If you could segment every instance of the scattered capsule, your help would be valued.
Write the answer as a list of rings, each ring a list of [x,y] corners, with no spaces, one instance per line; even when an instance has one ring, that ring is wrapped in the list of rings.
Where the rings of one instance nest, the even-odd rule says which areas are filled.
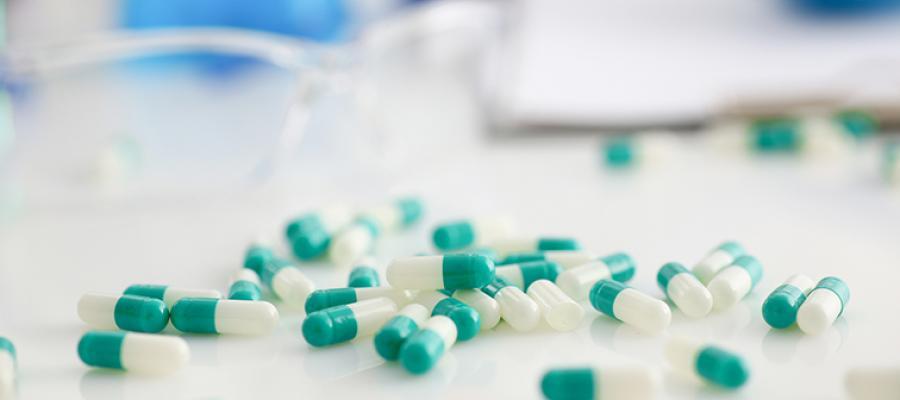
[[[381,297],[351,304],[333,307],[308,314],[302,325],[302,332],[305,339],[309,344],[315,347],[321,347],[349,341],[359,337],[366,337],[372,335],[397,312],[397,305],[388,298]]]
[[[714,307],[719,310],[723,310],[732,306],[749,294],[756,285],[762,276],[762,266],[754,256],[744,255],[737,258],[732,265],[725,268],[709,281],[707,287],[712,295]]]
[[[527,295],[538,305],[544,318],[551,327],[559,331],[570,331],[575,329],[580,325],[584,315],[584,309],[567,295],[551,281],[545,279],[541,279],[533,283],[527,291]]]
[[[252,335],[262,335],[270,333],[276,326],[279,320],[279,314],[276,308],[268,302],[256,301],[225,300],[204,298],[186,298],[179,301],[173,308],[171,315],[172,323],[177,330],[184,332],[193,333]]]
[[[468,305],[477,311],[479,315],[481,323],[481,330],[488,330],[493,328],[500,322],[500,307],[496,300],[477,289],[460,289],[453,292],[452,297]]]
[[[610,279],[624,283],[633,278],[636,269],[634,260],[628,255],[624,253],[615,253],[562,271],[554,282],[567,294],[575,300],[582,300],[587,298],[592,287],[599,281],[605,279]]]
[[[169,313],[168,309],[163,301],[153,298],[129,295],[120,295],[96,293],[91,292],[82,296],[78,303],[78,314],[81,320],[94,328],[103,329],[120,329],[130,331],[153,333],[160,332],[165,328],[169,320]]]
[[[671,321],[671,312],[667,304],[661,301],[619,282],[610,280],[600,280],[590,291],[590,302],[595,309],[606,315],[630,325],[642,331],[652,334],[660,333],[668,327]]]
[[[858,367],[849,369],[845,376],[845,388],[851,399],[858,400],[900,399],[900,366],[892,367]]]
[[[187,343],[179,337],[149,334],[101,331],[91,331],[84,334],[78,344],[78,354],[81,360],[88,366],[104,368],[119,369],[142,374],[164,374],[174,372],[187,364],[190,354]]]
[[[499,305],[502,318],[514,329],[518,331],[530,331],[537,327],[540,320],[540,310],[538,304],[524,293],[521,289],[510,285],[501,278],[497,278],[492,282],[480,289],[486,294],[495,299]]]
[[[462,220],[445,223],[438,226],[433,233],[433,242],[436,248],[445,251],[459,250],[472,246],[483,246],[502,238],[507,237],[513,232],[513,225],[510,221],[503,219],[478,219],[476,220]]]
[[[358,218],[351,224],[336,234],[331,241],[328,250],[329,257],[331,261],[338,265],[347,265],[369,253],[372,249],[376,239],[380,234],[382,229],[376,220],[368,216],[363,216]]]
[[[556,250],[552,251],[517,253],[511,254],[504,258],[498,265],[504,265],[521,263],[535,261],[551,261],[555,262],[564,269],[573,268],[591,261],[597,257],[593,253],[581,250]]]
[[[261,293],[260,281],[257,273],[247,269],[238,270],[231,279],[231,282],[229,286],[229,292],[228,299],[235,300],[240,300],[255,301],[260,300],[262,294]]]
[[[475,337],[481,328],[481,318],[479,313],[472,307],[457,299],[449,297],[447,293],[440,291],[423,291],[418,294],[414,300],[415,302],[424,306],[431,311],[431,316],[442,315],[449,317],[457,327],[457,335],[459,341],[466,341]]]
[[[380,280],[378,272],[374,267],[375,263],[373,259],[367,259],[359,263],[350,271],[348,279],[348,287],[354,288],[375,287],[380,286]]]
[[[0,398],[7,398],[2,396],[7,393],[11,393],[15,384],[17,365],[16,351],[13,343],[8,339],[0,336]]]
[[[685,374],[697,377],[706,382],[728,389],[736,389],[742,386],[748,380],[749,370],[741,358],[737,355],[714,346],[699,344],[683,338],[673,338],[668,341],[665,348],[665,355],[669,362],[675,370]]]
[[[128,286],[123,294],[147,297],[158,299],[163,301],[170,310],[180,299],[189,297],[194,298],[213,298],[217,299],[223,297],[219,291],[208,289],[191,289],[181,288],[164,285],[140,284]]]
[[[747,253],[739,243],[732,241],[721,243],[692,268],[692,272],[702,283],[708,284],[715,275],[722,269],[730,265],[739,257]]]
[[[323,255],[327,251],[333,235],[352,221],[352,214],[348,208],[341,206],[334,206],[325,208],[316,212],[303,215],[290,221],[287,225],[285,232],[286,237],[290,243],[293,252],[300,260],[310,260]]]
[[[305,310],[307,314],[317,311],[336,306],[354,303],[365,300],[381,297],[385,297],[390,299],[399,306],[404,306],[412,300],[413,295],[410,291],[388,287],[379,287],[375,288],[336,288],[316,290],[310,294],[305,303]]]
[[[622,368],[577,368],[553,369],[545,373],[541,381],[541,391],[548,400],[600,400],[607,399],[630,400],[645,400],[654,398],[658,390],[659,382],[650,369],[641,367],[626,367]]]
[[[582,248],[576,239],[571,238],[555,237],[517,237],[515,238],[503,238],[495,241],[488,244],[488,247],[492,249],[501,255],[516,253],[542,251],[569,250],[578,250]]]
[[[422,218],[423,210],[423,205],[420,199],[416,198],[403,198],[389,204],[367,210],[362,214],[370,216],[384,231],[393,231],[403,227],[407,227],[415,223]]]
[[[707,288],[691,273],[681,263],[671,262],[662,266],[658,272],[657,277],[657,281],[660,288],[673,303],[686,315],[690,317],[697,318],[707,315],[711,310],[713,306],[713,297]]]
[[[264,265],[260,277],[263,283],[280,299],[289,304],[296,306],[303,306],[307,298],[315,289],[314,283],[308,278],[297,268],[287,261],[279,259],[274,259]]]
[[[401,346],[399,358],[402,366],[412,374],[422,374],[430,370],[453,345],[457,338],[457,326],[446,316],[438,315],[430,318],[425,322],[422,328],[416,332]]]
[[[245,253],[243,267],[249,269],[260,275],[263,265],[275,258],[274,252],[268,247],[258,243],[250,244],[250,246]]]
[[[804,275],[793,275],[783,284],[778,287],[767,297],[762,306],[762,314],[765,321],[772,327],[778,329],[783,329],[791,326],[796,322],[797,314],[800,306],[806,299],[808,294],[816,284],[811,278]]]
[[[394,259],[388,266],[386,270],[386,277],[389,284],[394,287],[408,289],[447,289],[451,290],[473,288],[479,288],[487,284],[493,279],[495,274],[493,262],[484,256],[473,254],[448,254],[450,255],[426,256],[418,256]]]
[[[850,298],[850,290],[844,281],[836,277],[826,277],[819,281],[815,288],[809,294],[806,300],[801,304],[797,314],[797,324],[804,333],[811,334],[819,334],[832,325],[837,318],[842,314]]]
[[[386,360],[391,361],[398,360],[401,347],[422,325],[429,317],[429,311],[422,305],[414,303],[406,306],[400,310],[398,314],[390,319],[374,336],[374,342],[375,348],[379,355]]]
[[[510,264],[496,267],[495,272],[496,276],[503,278],[506,282],[523,290],[527,290],[530,285],[537,280],[544,279],[555,281],[562,270],[558,264],[552,261],[533,261],[516,264]]]

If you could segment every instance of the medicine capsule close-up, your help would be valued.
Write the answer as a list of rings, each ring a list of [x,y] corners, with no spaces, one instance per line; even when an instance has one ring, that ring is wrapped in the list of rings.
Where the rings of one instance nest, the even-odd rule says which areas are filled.
[[[533,261],[516,264],[511,264],[495,267],[495,275],[502,278],[511,285],[515,286],[524,291],[534,282],[541,279],[546,279],[552,281],[556,281],[558,275],[562,272],[562,268],[556,263],[552,261]]]
[[[481,330],[488,330],[494,328],[500,322],[501,316],[500,307],[496,300],[478,289],[460,289],[452,292],[452,297],[462,302],[476,310],[478,312],[480,319]]]
[[[244,257],[243,267],[252,271],[258,274],[260,274],[264,264],[275,258],[273,251],[267,246],[257,243],[253,243],[248,248]]]
[[[527,295],[538,305],[545,320],[553,329],[560,331],[570,331],[575,329],[580,326],[584,316],[584,310],[581,305],[577,303],[567,295],[552,282],[545,279],[534,282],[527,291]]]
[[[474,254],[447,254],[449,255],[407,257],[395,259],[388,264],[386,271],[386,278],[391,287],[406,289],[445,289],[454,290],[458,289],[479,288],[489,283],[495,276],[494,262],[483,256]]]
[[[581,368],[566,368],[552,369],[543,375],[540,385],[543,395],[549,400],[601,400],[608,399],[631,400],[647,400],[655,398],[659,384],[659,379],[648,368],[636,367],[597,368],[585,367]]]
[[[196,298],[213,298],[217,299],[222,297],[221,292],[210,289],[199,289],[175,287],[164,285],[142,284],[136,284],[128,287],[123,293],[127,295],[133,295],[153,298],[162,300],[170,310],[180,299],[187,297]]]
[[[625,283],[632,279],[636,271],[635,262],[630,256],[624,253],[615,253],[582,264],[563,271],[557,276],[555,283],[567,294],[575,300],[583,300],[587,298],[592,287],[600,280],[609,279]]]
[[[714,277],[708,282],[707,287],[713,298],[713,305],[715,309],[722,310],[727,309],[737,303],[752,291],[763,275],[763,270],[761,264],[754,256],[744,255],[737,258],[733,264],[723,269]]]
[[[496,300],[500,307],[501,317],[505,321],[514,329],[521,332],[530,331],[536,328],[540,320],[541,315],[539,306],[536,302],[520,289],[507,283],[502,278],[498,278],[481,289],[486,294],[490,296]]]
[[[390,361],[394,361],[398,359],[401,346],[417,331],[430,316],[429,310],[421,304],[413,303],[404,307],[394,316],[378,330],[374,337],[374,345],[377,353],[386,360]]]
[[[78,344],[78,356],[86,365],[102,368],[117,369],[144,374],[165,374],[174,372],[186,365],[190,357],[190,353],[187,343],[179,337],[150,334],[102,331],[91,331],[84,334]]]
[[[286,260],[276,259],[265,264],[260,275],[261,280],[278,298],[287,303],[297,307],[304,306],[307,298],[315,289],[315,284],[298,269]]]
[[[700,344],[690,340],[676,337],[669,340],[665,348],[665,356],[673,368],[683,374],[696,377],[711,384],[728,389],[736,389],[744,385],[748,379],[750,372],[741,357],[733,353],[714,346]]]
[[[797,324],[804,333],[811,334],[818,334],[823,332],[834,323],[836,319],[842,315],[850,299],[850,293],[849,288],[844,281],[839,278],[831,276],[822,279],[809,294],[804,302],[800,305],[797,315]]]
[[[371,257],[367,257],[355,263],[356,264],[349,273],[347,286],[352,288],[375,287],[380,286],[380,279],[378,271],[375,267],[376,263]]]
[[[739,243],[732,241],[727,241],[719,245],[709,253],[691,269],[692,273],[704,284],[708,284],[715,275],[722,269],[730,265],[739,257],[747,253]]]
[[[241,269],[232,276],[229,286],[228,299],[235,300],[240,300],[255,301],[260,300],[262,294],[260,281],[257,273],[249,269]]]
[[[778,329],[783,329],[792,326],[796,321],[798,310],[815,284],[813,280],[807,276],[798,274],[790,277],[781,285],[774,290],[764,301],[762,307],[762,315],[766,323],[772,327]]]
[[[666,303],[616,281],[608,280],[601,280],[591,289],[590,302],[595,309],[608,316],[632,326],[645,333],[654,334],[660,333],[668,327],[671,321],[671,311]]]
[[[196,333],[248,335],[262,335],[270,333],[277,326],[279,319],[279,312],[271,303],[260,301],[250,301],[197,298],[186,298],[179,301],[172,309],[171,316],[173,326],[181,332]]]
[[[385,297],[390,299],[400,307],[404,306],[412,300],[413,295],[410,291],[388,287],[375,287],[373,288],[334,288],[317,290],[311,293],[307,299],[305,305],[305,310],[307,314],[324,309],[336,306],[354,303],[365,300],[381,297]]]
[[[92,292],[84,295],[80,298],[77,308],[78,314],[81,320],[91,326],[98,329],[120,329],[130,331],[153,333],[162,331],[169,322],[169,311],[164,302],[154,298],[129,295],[119,295],[96,293]]]
[[[682,264],[671,262],[662,266],[657,274],[657,281],[659,286],[669,299],[686,315],[693,318],[698,318],[707,315],[711,310],[713,306],[713,297],[707,288],[689,271]]]
[[[437,315],[444,315],[451,319],[457,328],[457,339],[460,341],[466,341],[475,337],[481,329],[481,318],[479,313],[472,307],[455,298],[450,297],[445,293],[441,291],[422,291],[415,297],[414,301],[424,306],[430,311],[432,316]]]
[[[399,356],[401,365],[408,371],[414,374],[422,374],[433,368],[445,353],[453,346],[457,338],[457,327],[447,316],[438,315],[430,318],[423,324],[422,328],[415,332],[401,347]]]
[[[333,307],[311,313],[307,315],[302,324],[302,334],[307,343],[315,347],[322,347],[350,341],[356,338],[366,337],[373,334],[398,311],[395,303],[389,299],[380,297],[351,304]]]
[[[343,206],[331,206],[293,219],[286,225],[285,235],[289,242],[292,251],[299,260],[312,260],[325,254],[330,244],[332,236],[352,221],[352,214],[349,209]]]

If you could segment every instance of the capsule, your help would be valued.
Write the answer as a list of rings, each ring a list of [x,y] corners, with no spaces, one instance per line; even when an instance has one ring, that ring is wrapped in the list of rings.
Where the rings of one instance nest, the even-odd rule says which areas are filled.
[[[498,265],[504,265],[521,263],[535,261],[552,261],[557,263],[564,270],[588,263],[596,257],[593,253],[582,250],[556,250],[552,251],[546,251],[519,253],[514,253],[505,257]]]
[[[7,398],[2,396],[12,392],[15,384],[17,365],[17,360],[15,347],[11,341],[4,337],[0,337],[0,398]]]
[[[783,329],[791,326],[796,322],[797,314],[800,306],[806,299],[807,295],[815,285],[815,282],[810,278],[804,275],[793,275],[783,284],[778,287],[767,297],[762,306],[762,314],[765,321],[772,327],[778,329]]]
[[[401,364],[408,372],[415,374],[422,374],[430,370],[453,345],[457,338],[457,327],[447,316],[438,315],[430,318],[424,323],[423,327],[412,335],[401,347],[399,356]]]
[[[762,266],[754,256],[745,255],[737,258],[732,265],[722,270],[708,283],[707,287],[712,295],[714,307],[719,310],[723,310],[732,306],[749,294],[756,285],[762,276]]]
[[[377,353],[386,360],[391,361],[398,360],[401,347],[423,324],[429,317],[429,311],[422,305],[414,303],[406,306],[402,309],[383,326],[379,330],[374,337],[374,343]]]
[[[615,253],[562,271],[558,276],[555,282],[565,293],[574,299],[579,301],[587,298],[592,287],[600,280],[609,279],[624,283],[633,278],[636,269],[634,260],[628,255],[624,253]]]
[[[509,284],[515,286],[524,291],[534,282],[541,279],[546,279],[551,281],[555,281],[562,270],[558,264],[552,261],[533,261],[516,264],[512,264],[495,267],[495,275],[502,278]]]
[[[451,254],[447,255],[406,257],[393,260],[386,269],[386,277],[389,284],[394,287],[408,289],[445,289],[454,290],[458,289],[479,288],[493,280],[495,273],[494,263],[484,256],[473,254]]]
[[[322,347],[349,341],[359,337],[366,337],[372,335],[397,312],[397,305],[388,298],[380,297],[351,304],[333,307],[308,314],[302,325],[302,332],[305,339],[309,344],[315,347]]]
[[[538,305],[545,320],[552,328],[561,331],[570,331],[575,329],[580,325],[584,315],[584,309],[577,303],[568,296],[552,282],[544,278],[533,283],[527,291],[527,295]]]
[[[348,279],[348,287],[354,288],[375,287],[380,286],[380,280],[378,272],[374,266],[376,265],[375,261],[369,257],[360,262],[350,271]]]
[[[665,330],[671,322],[671,312],[667,304],[619,282],[610,280],[600,280],[590,291],[590,302],[595,309],[617,320],[621,321],[647,333],[656,334]]]
[[[336,234],[333,238],[329,246],[328,251],[330,260],[339,266],[347,265],[371,252],[376,239],[382,231],[376,220],[368,216],[361,216],[347,227]]]
[[[498,278],[481,289],[483,292],[496,300],[500,307],[501,317],[514,329],[518,331],[529,331],[535,329],[539,323],[541,314],[538,304],[520,289],[514,286],[509,285],[503,278]]]
[[[305,305],[305,310],[307,314],[317,311],[336,306],[349,304],[365,300],[381,297],[386,297],[390,299],[399,306],[404,306],[410,302],[413,296],[410,291],[385,287],[380,287],[376,288],[338,288],[315,290],[307,299]]]
[[[657,281],[660,288],[673,303],[686,315],[690,317],[697,318],[707,315],[711,310],[713,306],[713,297],[707,288],[691,273],[681,263],[671,262],[662,266],[658,272],[657,277]]]
[[[392,203],[373,208],[366,211],[362,214],[370,216],[384,231],[393,231],[412,225],[421,219],[423,212],[423,205],[421,200],[417,198],[411,197],[409,198],[401,198]]]
[[[641,367],[625,367],[621,368],[575,368],[553,369],[545,373],[541,381],[541,391],[548,400],[601,400],[605,399],[640,400],[654,399],[658,390],[659,382],[650,369]]]
[[[274,259],[264,265],[260,278],[265,285],[279,298],[285,302],[294,306],[303,306],[307,298],[315,289],[314,283],[309,279],[297,268],[292,265],[287,261],[279,259]]]
[[[494,328],[499,322],[501,317],[499,304],[495,300],[478,289],[461,289],[453,292],[452,297],[468,305],[477,311],[481,322],[481,330],[488,330]]]
[[[171,317],[174,327],[180,331],[189,333],[252,335],[262,335],[270,333],[277,325],[279,318],[279,314],[276,308],[268,302],[256,301],[225,300],[202,298],[186,298],[179,301],[173,308]]]
[[[257,243],[252,243],[245,253],[243,267],[256,273],[260,274],[264,264],[275,258],[274,252],[267,246]]]
[[[749,370],[740,356],[717,347],[708,345],[704,345],[682,338],[673,338],[668,341],[665,348],[665,355],[669,362],[675,370],[685,374],[697,377],[706,382],[727,389],[736,389],[745,384],[749,377]]]
[[[349,209],[343,206],[335,206],[322,209],[316,212],[305,214],[290,221],[286,226],[285,235],[289,242],[293,253],[301,260],[309,260],[317,258],[325,254],[328,249],[332,236],[352,221],[352,215]]]
[[[91,331],[84,334],[78,344],[78,354],[81,360],[88,366],[123,370],[144,374],[165,374],[174,372],[187,364],[190,354],[187,343],[179,337],[149,334],[102,331]]]
[[[811,334],[819,334],[832,325],[837,318],[841,315],[850,299],[850,290],[844,281],[836,277],[826,277],[819,281],[815,288],[810,292],[807,298],[800,307],[797,314],[797,324],[804,333]]]
[[[488,246],[499,254],[504,255],[512,253],[532,252],[539,251],[572,250],[578,250],[582,248],[576,239],[571,238],[559,237],[516,237],[514,238],[503,238],[490,243]]]
[[[746,254],[745,250],[739,243],[732,241],[721,243],[692,268],[692,273],[704,284],[708,284],[717,273],[724,268],[730,265],[739,257]]]
[[[436,248],[445,251],[450,251],[463,249],[472,246],[484,246],[499,239],[509,236],[513,231],[513,225],[510,221],[503,219],[479,219],[475,220],[462,220],[449,222],[437,226],[432,235],[433,242]]]
[[[892,367],[857,367],[849,369],[846,373],[844,382],[846,390],[852,400],[900,399],[900,366]]]
[[[219,291],[208,289],[191,289],[181,288],[163,285],[139,284],[129,286],[123,294],[147,297],[158,299],[163,301],[170,310],[181,298],[213,298],[217,299],[223,297]]]
[[[78,314],[81,320],[94,328],[103,329],[120,329],[130,331],[153,333],[160,332],[165,328],[169,320],[169,311],[165,304],[160,300],[153,298],[129,295],[121,295],[105,294],[92,292],[82,296],[78,303]]]
[[[259,277],[256,273],[248,269],[242,269],[233,275],[229,288],[229,292],[228,299],[235,300],[239,300],[256,301],[262,297]]]
[[[475,337],[481,328],[481,318],[479,313],[472,307],[457,299],[449,297],[447,293],[440,291],[421,291],[413,301],[424,306],[431,311],[431,316],[442,315],[449,317],[457,327],[457,337],[459,341],[466,341]]]

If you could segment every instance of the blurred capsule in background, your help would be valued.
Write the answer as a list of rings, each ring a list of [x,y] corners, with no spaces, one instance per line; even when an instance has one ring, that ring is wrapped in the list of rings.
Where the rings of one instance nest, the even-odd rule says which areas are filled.
[[[900,140],[893,140],[884,144],[881,160],[881,172],[884,179],[889,185],[900,186]]]
[[[673,133],[658,131],[649,131],[630,134],[617,135],[604,140],[601,149],[603,164],[607,167],[613,169],[619,169],[664,162],[671,160],[679,152],[680,141]]]

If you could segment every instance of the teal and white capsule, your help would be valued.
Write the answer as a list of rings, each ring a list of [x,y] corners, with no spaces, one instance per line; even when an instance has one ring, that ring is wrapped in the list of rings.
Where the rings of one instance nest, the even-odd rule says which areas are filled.
[[[310,294],[305,303],[305,310],[307,314],[324,309],[336,306],[350,304],[365,300],[382,297],[389,298],[400,307],[404,306],[412,300],[413,293],[407,290],[397,289],[389,287],[378,287],[374,288],[334,288],[317,290]]]
[[[245,252],[243,264],[244,268],[251,270],[256,273],[260,274],[265,263],[270,261],[275,258],[274,252],[272,251],[270,247],[260,243],[252,243]]]
[[[273,293],[284,302],[296,307],[304,306],[307,298],[315,289],[315,284],[298,269],[289,262],[281,259],[274,259],[264,265],[260,276],[261,280],[270,290]]]
[[[342,229],[352,221],[353,216],[349,208],[339,205],[321,209],[317,211],[302,215],[289,221],[285,230],[285,235],[289,242],[292,250],[296,257],[302,260],[309,260],[317,258],[325,254],[328,249],[332,236]]]
[[[487,284],[494,279],[495,273],[494,263],[489,259],[481,255],[471,254],[447,254],[449,255],[407,257],[395,259],[388,264],[386,271],[386,277],[388,282],[392,287],[406,289],[445,289],[449,290],[479,288]]]
[[[560,331],[570,331],[575,329],[580,326],[584,316],[584,309],[577,303],[567,295],[552,282],[544,278],[533,283],[527,290],[527,294],[538,306],[546,322],[554,329]]]
[[[850,299],[850,293],[849,288],[844,281],[839,278],[831,276],[822,279],[810,293],[805,301],[801,304],[797,314],[797,324],[804,333],[811,334],[820,334],[834,323],[836,319],[842,315]]]
[[[509,284],[501,278],[497,278],[489,284],[483,287],[481,291],[496,300],[500,307],[501,317],[514,329],[521,332],[534,330],[540,321],[541,313],[538,305],[533,299],[529,297],[520,289]]]
[[[666,303],[616,281],[610,280],[600,280],[590,291],[590,302],[595,309],[610,317],[630,325],[645,333],[654,334],[660,333],[668,327],[671,321],[671,311]]]
[[[709,290],[689,271],[681,263],[671,262],[662,266],[658,272],[657,277],[657,281],[660,288],[673,303],[686,315],[693,318],[698,318],[707,315],[711,310],[713,306],[713,297]]]
[[[627,253],[615,253],[582,264],[563,271],[557,276],[555,282],[564,292],[575,300],[583,300],[587,298],[592,287],[600,280],[609,279],[625,283],[632,279],[635,274],[636,263]]]
[[[186,298],[179,301],[172,309],[171,318],[173,326],[180,331],[188,333],[249,335],[264,335],[270,333],[277,326],[279,319],[279,314],[276,308],[268,302],[258,301],[227,300],[203,298]]]
[[[739,257],[746,254],[745,250],[739,243],[732,241],[728,241],[720,244],[708,254],[692,268],[692,272],[703,284],[708,284],[717,273],[724,268],[730,265]]]
[[[232,277],[229,286],[229,291],[228,298],[232,300],[242,300],[255,301],[260,300],[262,295],[260,279],[257,273],[249,269],[243,269],[236,272]]]
[[[138,284],[127,287],[123,294],[147,297],[158,299],[163,301],[170,310],[181,298],[212,298],[217,299],[223,297],[218,290],[182,288],[164,285],[142,284]]]
[[[812,290],[815,285],[815,281],[804,275],[797,274],[790,277],[783,284],[778,287],[767,297],[762,306],[762,314],[765,321],[772,327],[778,329],[783,329],[792,326],[796,321],[798,311],[802,303],[806,300],[808,293]]]
[[[401,347],[423,324],[429,317],[430,313],[428,309],[421,304],[413,303],[405,306],[383,326],[377,332],[374,337],[374,343],[377,353],[386,360],[391,361],[398,360]]]
[[[432,316],[439,315],[444,315],[451,319],[457,328],[457,337],[459,341],[466,341],[475,337],[481,328],[481,317],[477,310],[456,298],[452,298],[442,291],[423,291],[418,293],[413,301],[424,306],[430,311]]]
[[[444,354],[453,346],[457,338],[457,327],[447,316],[437,315],[428,319],[420,330],[416,332],[402,345],[399,356],[401,365],[409,372],[415,374],[424,374],[436,365]]]
[[[354,261],[369,254],[372,250],[374,246],[376,238],[380,235],[383,229],[375,219],[368,215],[364,215],[359,217],[352,223],[334,236],[329,246],[328,252],[330,260],[337,265],[342,266],[350,265]]]
[[[744,255],[737,258],[732,265],[725,268],[709,281],[707,287],[712,295],[714,307],[719,310],[723,310],[731,307],[750,293],[762,277],[763,271],[762,266],[754,256]]]
[[[348,287],[355,288],[372,287],[376,287],[380,286],[380,281],[379,274],[376,268],[377,263],[372,257],[366,257],[361,260],[357,261],[355,267],[350,271],[348,279]]]
[[[12,394],[15,383],[17,371],[17,359],[15,346],[13,344],[10,340],[4,337],[0,337],[0,398],[7,398],[2,396],[11,392]]]
[[[554,282],[563,269],[556,263],[552,261],[532,261],[516,264],[511,264],[495,267],[495,275],[502,278],[508,283],[524,291],[534,282],[541,279],[546,279]]]
[[[596,255],[592,252],[581,250],[554,250],[550,251],[544,251],[520,253],[514,253],[505,257],[498,265],[504,265],[513,264],[536,261],[551,261],[556,263],[565,270],[579,266],[589,262],[595,259]]]
[[[438,250],[445,251],[459,250],[473,246],[486,246],[493,242],[511,235],[514,231],[514,226],[510,220],[502,218],[485,218],[483,219],[461,220],[444,223],[436,227],[432,234],[433,243]]]
[[[632,400],[647,400],[655,398],[658,391],[659,381],[649,368],[640,367],[600,368],[582,367],[584,368],[567,368],[553,369],[544,374],[540,384],[543,395],[550,400],[600,400],[609,399]]]
[[[371,336],[397,312],[397,305],[388,298],[381,297],[373,299],[366,300],[351,304],[333,307],[308,314],[302,325],[302,333],[306,342],[315,347],[323,347],[349,341],[358,338]]]
[[[501,318],[499,303],[493,298],[484,293],[478,289],[460,289],[452,292],[452,297],[468,305],[477,311],[480,319],[481,330],[488,330],[494,328],[499,322]]]
[[[676,337],[669,340],[665,348],[665,356],[673,368],[680,373],[698,378],[708,383],[727,389],[737,389],[744,385],[748,379],[750,374],[749,369],[740,356],[715,346],[701,344],[685,338]]]
[[[130,331],[153,333],[162,331],[169,321],[169,310],[161,300],[142,296],[105,294],[92,292],[84,295],[80,298],[77,308],[80,319],[92,327],[100,329],[120,329]]]
[[[186,365],[190,357],[190,353],[187,343],[179,337],[163,335],[104,331],[91,331],[84,334],[78,344],[78,356],[87,365],[93,367],[116,369],[143,374],[166,374],[174,372]]]
[[[399,199],[391,203],[376,207],[367,210],[362,214],[370,216],[385,232],[395,231],[413,225],[422,218],[424,206],[420,199],[413,197]]]
[[[576,250],[580,250],[581,246],[577,240],[573,238],[563,237],[512,237],[508,238],[502,238],[488,244],[488,247],[492,249],[499,255],[504,256],[511,253],[517,253],[541,251]]]

